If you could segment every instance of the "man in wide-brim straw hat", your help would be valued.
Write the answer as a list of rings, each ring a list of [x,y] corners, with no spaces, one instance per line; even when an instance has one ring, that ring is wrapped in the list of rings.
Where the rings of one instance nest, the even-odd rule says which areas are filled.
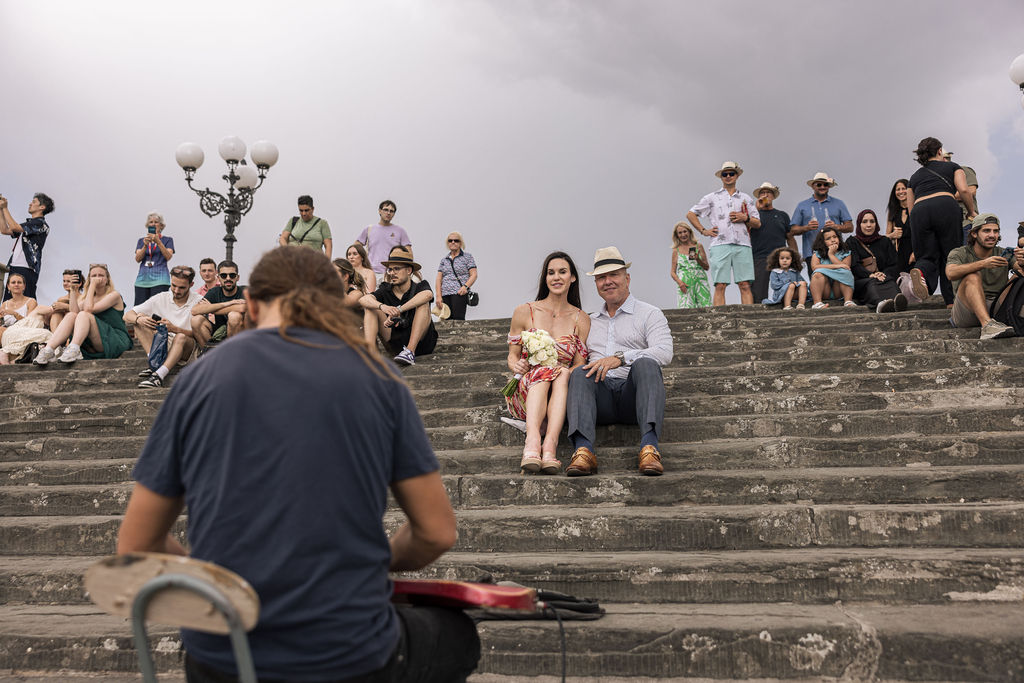
[[[703,196],[687,213],[687,220],[701,234],[712,238],[709,254],[711,280],[714,284],[713,306],[725,305],[727,285],[735,281],[740,291],[741,303],[748,304],[753,303],[751,284],[754,279],[754,271],[751,247],[751,231],[760,228],[759,215],[754,198],[737,190],[736,183],[743,170],[736,162],[726,161],[714,175],[722,180],[722,188]],[[711,226],[708,230],[701,223],[701,217],[708,219]]]
[[[754,303],[762,303],[769,295],[769,286],[770,274],[767,268],[768,258],[775,249],[787,246],[795,247],[795,241],[790,232],[791,225],[789,215],[784,211],[774,208],[773,203],[780,195],[779,187],[767,181],[754,189],[752,194],[756,201],[761,225],[759,229],[751,231],[751,243],[755,277],[752,287]]]
[[[625,261],[617,247],[598,248],[594,260],[594,269],[586,275],[594,277],[597,290],[604,303],[599,311],[591,314],[591,328],[588,337],[589,361],[570,375],[567,409],[568,434],[575,450],[565,473],[569,476],[584,476],[596,473],[598,467],[594,447],[597,424],[634,424],[639,426],[641,448],[638,455],[638,470],[645,475],[660,475],[663,471],[658,445],[665,408],[665,390],[661,368],[672,360],[673,342],[666,318],[660,309],[636,299],[630,293],[629,262]]]
[[[371,315],[364,315],[364,331],[367,341],[374,345],[378,335],[389,353],[395,353],[394,362],[404,365],[414,365],[416,356],[431,354],[439,337],[430,317],[430,304],[435,297],[426,281],[412,282],[412,274],[422,268],[414,259],[411,249],[403,246],[392,248],[389,258],[381,262],[390,281],[381,283],[375,292],[363,296],[358,302]]]
[[[829,195],[830,189],[838,184],[833,178],[823,171],[819,171],[806,183],[813,189],[813,196],[798,203],[791,220],[791,232],[794,236],[802,234],[802,255],[807,264],[809,276],[812,270],[810,258],[815,240],[822,227],[832,227],[841,233],[851,233],[854,229],[851,215],[843,201]]]

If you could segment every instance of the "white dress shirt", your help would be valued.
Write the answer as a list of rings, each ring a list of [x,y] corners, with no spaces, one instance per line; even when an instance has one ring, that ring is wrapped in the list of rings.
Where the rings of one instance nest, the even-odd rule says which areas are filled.
[[[606,304],[597,312],[590,314],[592,322],[587,342],[590,351],[589,361],[612,355],[617,351],[623,351],[625,365],[608,371],[605,377],[624,381],[629,373],[629,367],[637,360],[644,357],[651,358],[663,367],[672,361],[673,343],[667,320],[661,310],[654,306],[638,300],[631,294],[613,316],[609,316]]]

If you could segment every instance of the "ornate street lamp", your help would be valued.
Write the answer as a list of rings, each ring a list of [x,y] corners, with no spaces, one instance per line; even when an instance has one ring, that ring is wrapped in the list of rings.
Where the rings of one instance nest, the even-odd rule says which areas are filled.
[[[1022,94],[1021,104],[1024,108],[1024,54],[1021,54],[1013,60],[1010,66],[1009,73],[1011,80],[1020,87]]]
[[[241,217],[251,210],[255,191],[261,186],[270,167],[277,162],[279,154],[277,147],[271,142],[264,140],[254,142],[251,153],[251,159],[256,168],[247,164],[245,158],[246,146],[242,140],[234,136],[228,136],[220,142],[218,150],[228,167],[228,173],[222,177],[228,184],[227,196],[208,189],[198,189],[191,184],[197,170],[203,163],[205,156],[201,147],[197,143],[184,142],[176,149],[175,158],[184,171],[187,184],[200,198],[200,208],[203,213],[212,218],[223,211],[226,230],[224,239],[226,246],[226,260],[233,260],[233,245],[236,240],[234,231],[241,221]]]

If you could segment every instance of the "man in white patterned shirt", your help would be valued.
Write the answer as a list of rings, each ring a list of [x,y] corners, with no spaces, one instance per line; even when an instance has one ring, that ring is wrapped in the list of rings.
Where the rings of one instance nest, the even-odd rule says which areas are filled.
[[[740,290],[742,304],[753,304],[752,282],[755,278],[750,236],[750,230],[760,228],[760,218],[754,198],[737,190],[736,183],[743,170],[736,162],[726,161],[714,175],[722,180],[723,188],[706,195],[688,211],[687,219],[695,229],[703,235],[713,237],[709,250],[711,278],[714,284],[713,306],[723,306],[726,300],[725,292],[729,282],[735,282]],[[700,217],[710,217],[711,228],[707,229],[701,224]]]
[[[591,329],[588,337],[589,361],[570,375],[567,409],[568,433],[575,450],[566,472],[568,476],[586,476],[597,472],[597,461],[593,449],[597,424],[634,424],[640,427],[640,451],[638,457],[638,469],[642,475],[658,476],[664,471],[657,446],[665,410],[665,389],[661,367],[671,362],[673,351],[672,337],[664,314],[657,308],[634,298],[629,291],[630,277],[627,270],[632,263],[625,262],[616,246],[597,249],[593,271],[587,274],[594,277],[598,292],[605,304],[598,312],[591,314]]]

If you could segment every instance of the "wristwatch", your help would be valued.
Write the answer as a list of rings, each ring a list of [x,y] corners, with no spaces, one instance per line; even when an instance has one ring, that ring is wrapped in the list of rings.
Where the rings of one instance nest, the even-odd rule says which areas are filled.
[[[618,359],[623,366],[625,366],[624,354],[621,350],[613,353],[612,355]]]

